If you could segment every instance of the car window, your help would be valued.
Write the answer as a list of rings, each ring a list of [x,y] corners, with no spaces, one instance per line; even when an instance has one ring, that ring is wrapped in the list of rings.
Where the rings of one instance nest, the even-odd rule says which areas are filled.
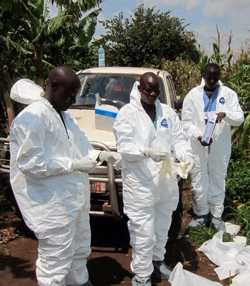
[[[139,79],[140,75],[126,74],[81,74],[79,76],[81,83],[81,89],[78,95],[77,95],[75,104],[71,107],[85,106],[90,108],[95,106],[97,96],[101,97],[102,99],[114,101],[119,101],[125,104],[130,102],[130,93],[135,81]],[[163,86],[162,79],[160,85],[160,100],[165,103],[165,92]]]
[[[168,85],[169,93],[170,91],[171,106],[174,106],[174,104],[176,100],[176,94],[175,89],[172,78],[170,77],[172,76],[167,76],[166,79],[166,81]]]

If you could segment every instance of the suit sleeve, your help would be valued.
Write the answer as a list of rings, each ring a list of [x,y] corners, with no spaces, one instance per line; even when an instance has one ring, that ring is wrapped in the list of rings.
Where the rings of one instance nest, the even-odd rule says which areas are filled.
[[[197,138],[200,136],[202,136],[202,132],[200,130],[194,122],[194,113],[195,115],[193,102],[191,99],[192,93],[190,93],[186,95],[186,96],[183,103],[182,113],[181,115],[182,119],[183,129],[187,137],[191,139]]]
[[[238,97],[236,93],[233,91],[232,90],[229,99],[230,97],[230,99],[225,109],[226,116],[224,119],[226,122],[232,126],[238,126],[242,124],[244,120],[244,114],[239,103]]]
[[[193,158],[191,148],[190,141],[185,135],[182,126],[182,124],[178,117],[175,111],[172,117],[172,125],[173,123],[172,130],[172,143],[176,158],[181,161],[193,161]]]
[[[44,120],[37,115],[30,113],[26,113],[19,117],[17,121],[13,125],[11,131],[11,145],[17,146],[16,159],[16,163],[18,168],[26,175],[31,177],[38,178],[60,175],[65,174],[72,172],[72,161],[69,157],[64,157],[48,154],[46,152],[44,145],[45,140],[47,140],[46,135],[46,124],[44,124]]]
[[[139,161],[145,159],[143,152],[136,142],[135,139],[134,129],[133,124],[134,124],[133,119],[133,117],[125,112],[120,112],[117,117],[114,124],[113,128],[117,143],[117,148],[119,153],[121,153],[123,159],[124,159],[131,162]]]

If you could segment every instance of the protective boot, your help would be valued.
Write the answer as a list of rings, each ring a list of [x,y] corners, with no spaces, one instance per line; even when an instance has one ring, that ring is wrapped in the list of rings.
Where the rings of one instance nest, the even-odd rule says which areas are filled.
[[[213,217],[211,221],[211,226],[215,228],[217,231],[221,231],[225,232],[226,228],[225,230],[225,224],[223,220],[221,219],[223,218],[219,218]]]
[[[152,274],[152,279],[156,280],[154,281],[168,280],[170,275],[171,271],[163,261],[153,261],[154,270]]]
[[[153,285],[151,284],[151,280],[150,277],[144,278],[143,279],[135,275],[132,279],[132,286],[149,286]]]
[[[194,227],[192,228],[203,226],[208,226],[209,222],[209,214],[207,214],[205,215],[197,216],[197,215],[193,217],[190,223],[189,222],[189,227]]]

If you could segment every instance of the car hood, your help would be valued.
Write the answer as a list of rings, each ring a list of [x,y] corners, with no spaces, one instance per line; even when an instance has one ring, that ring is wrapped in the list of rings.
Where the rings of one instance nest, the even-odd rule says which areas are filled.
[[[114,135],[112,130],[112,126],[113,120],[109,119],[108,120],[107,122],[102,119],[102,120],[98,119],[95,114],[95,110],[81,109],[69,109],[70,114],[77,120],[79,126],[85,133],[90,141],[94,141],[106,144],[109,148],[113,150],[116,149],[116,143]]]

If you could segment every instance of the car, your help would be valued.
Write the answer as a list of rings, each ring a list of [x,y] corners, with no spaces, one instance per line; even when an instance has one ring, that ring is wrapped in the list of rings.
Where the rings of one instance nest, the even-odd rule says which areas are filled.
[[[146,72],[152,72],[158,75],[160,79],[160,101],[169,105],[174,108],[177,101],[174,85],[171,75],[167,71],[150,68],[120,67],[101,67],[82,70],[77,73],[81,82],[81,89],[76,98],[76,102],[70,107],[69,111],[78,122],[79,126],[86,134],[94,148],[99,150],[116,151],[116,143],[112,128],[115,117],[120,108],[129,102],[130,98],[130,93],[135,81],[139,80],[140,76]],[[91,214],[95,215],[123,217],[122,206],[122,185],[121,172],[114,169],[111,164],[103,164],[95,169],[90,175],[91,205]]]

